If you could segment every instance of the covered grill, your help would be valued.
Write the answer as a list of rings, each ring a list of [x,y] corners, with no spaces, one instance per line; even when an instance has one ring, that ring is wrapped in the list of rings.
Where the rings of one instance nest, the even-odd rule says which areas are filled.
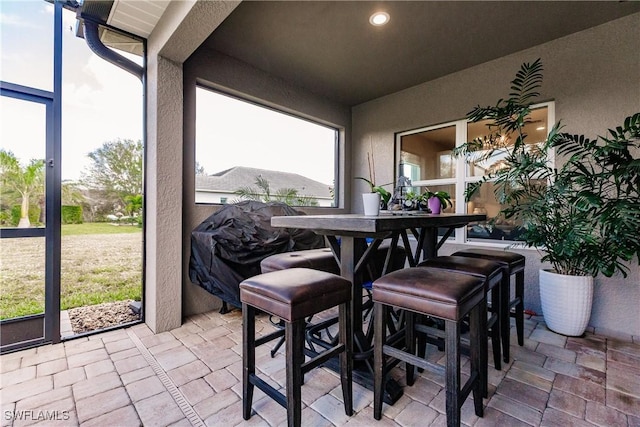
[[[270,221],[272,216],[305,215],[283,203],[275,202],[265,203],[254,201],[244,201],[239,203],[226,205],[206,219],[192,231],[189,271],[190,280],[224,301],[236,307],[242,306],[239,299],[239,283],[245,279],[260,274],[260,262],[265,258],[274,254],[291,251],[320,248],[325,246],[324,238],[308,230],[291,229],[272,227]]]

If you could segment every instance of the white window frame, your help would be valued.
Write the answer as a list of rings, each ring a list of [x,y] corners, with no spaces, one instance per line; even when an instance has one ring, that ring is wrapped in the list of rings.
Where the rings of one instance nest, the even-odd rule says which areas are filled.
[[[466,209],[467,203],[465,202],[464,191],[468,184],[480,181],[483,176],[466,176],[466,162],[464,157],[459,157],[455,159],[456,174],[454,178],[444,178],[412,181],[412,186],[416,187],[425,186],[455,185],[455,197],[456,202],[454,207],[456,213],[466,213]],[[456,130],[456,139],[455,146],[459,147],[468,141],[467,131],[469,122],[467,119],[453,121],[419,128],[396,133],[395,138],[395,151],[396,165],[395,163],[396,176],[399,176],[399,166],[401,155],[401,143],[402,137],[418,133],[454,126]],[[498,240],[493,240],[489,239],[468,241],[467,236],[467,229],[464,227],[456,230],[455,237],[450,237],[448,241],[457,244],[466,244],[480,246],[505,247],[511,244]],[[549,101],[532,105],[530,109],[547,108],[547,136],[551,127],[555,124],[555,101]],[[549,164],[555,164],[555,152],[552,150],[549,154]]]

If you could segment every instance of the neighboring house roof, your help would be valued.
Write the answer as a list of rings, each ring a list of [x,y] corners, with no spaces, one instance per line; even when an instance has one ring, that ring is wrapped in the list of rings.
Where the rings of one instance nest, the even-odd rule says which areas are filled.
[[[268,181],[272,195],[282,188],[291,188],[296,189],[299,195],[312,196],[319,198],[332,198],[329,190],[330,186],[295,173],[291,173],[254,168],[238,166],[210,175],[196,175],[196,191],[215,192],[233,192],[244,187],[251,187],[257,189],[256,178],[259,176]]]

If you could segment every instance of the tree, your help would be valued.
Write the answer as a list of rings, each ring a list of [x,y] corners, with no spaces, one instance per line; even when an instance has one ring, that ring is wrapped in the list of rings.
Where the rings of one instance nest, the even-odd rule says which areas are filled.
[[[83,175],[82,180],[88,187],[104,191],[107,196],[114,196],[118,198],[122,207],[127,205],[127,196],[134,196],[142,193],[142,169],[143,149],[142,142],[128,139],[118,139],[106,142],[99,148],[88,154],[93,163]]]
[[[195,168],[195,175],[198,176],[203,176],[207,175],[203,165],[196,161]]]
[[[250,187],[242,187],[235,191],[235,194],[239,195],[242,200],[251,200],[267,202],[275,201],[282,202],[291,206],[318,206],[317,198],[311,196],[299,195],[297,190],[293,188],[284,188],[278,189],[274,195],[271,191],[269,181],[258,175],[255,182],[258,188]]]
[[[70,181],[63,181],[61,187],[62,205],[81,205],[86,202],[81,190],[76,182]]]
[[[12,193],[20,200],[21,210],[20,221],[17,227],[25,228],[30,226],[29,213],[29,206],[31,197],[43,192],[45,179],[44,175],[44,160],[40,159],[32,159],[29,164],[23,167],[20,162],[12,152],[0,148],[0,175],[3,186],[3,190],[10,194]]]
[[[128,203],[125,207],[126,212],[130,216],[134,216],[134,214],[138,215],[142,213],[143,202],[143,198],[141,194],[128,196],[124,200]]]

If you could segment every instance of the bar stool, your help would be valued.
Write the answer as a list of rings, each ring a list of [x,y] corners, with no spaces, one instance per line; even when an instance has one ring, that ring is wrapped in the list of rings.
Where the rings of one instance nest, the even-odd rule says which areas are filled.
[[[406,363],[407,385],[413,385],[415,365],[445,375],[447,426],[460,426],[461,407],[469,394],[473,392],[475,414],[483,417],[482,389],[480,367],[480,348],[482,339],[486,340],[486,330],[482,329],[480,319],[484,315],[481,311],[485,304],[484,281],[478,277],[426,267],[415,267],[395,271],[373,282],[374,318],[375,325],[374,358],[374,418],[380,421],[382,413],[383,391],[387,376],[391,369],[401,361]],[[415,332],[425,332],[445,339],[446,364],[444,368],[415,355]],[[460,337],[462,321],[468,314],[470,318],[470,377],[462,388],[460,378]],[[386,323],[387,312],[392,306],[404,310],[405,326],[387,338]],[[416,324],[414,320],[414,314],[429,316],[444,321],[445,331]],[[385,362],[385,355],[390,356]]]
[[[272,255],[262,260],[260,265],[262,273],[292,268],[310,268],[340,275],[340,267],[330,248],[315,249],[286,252]],[[373,304],[371,300],[371,282],[380,276],[380,271],[377,267],[385,264],[390,245],[389,241],[383,241],[373,255],[373,262],[374,266],[368,265],[364,274],[362,286],[368,295],[363,307],[365,318],[371,312]],[[388,272],[403,268],[406,261],[406,253],[403,246],[398,245],[391,254],[388,268]],[[314,338],[319,331],[334,323],[336,319],[330,319],[317,325],[313,328],[307,329],[307,340],[311,346],[317,342]],[[270,352],[273,358],[284,341],[280,340]],[[282,322],[277,326],[283,326]],[[312,320],[307,318],[308,322]]]
[[[509,313],[511,317],[515,317],[518,345],[524,346],[524,280],[525,258],[524,256],[513,252],[501,250],[493,250],[472,248],[453,253],[452,256],[458,256],[485,259],[500,263],[504,269],[502,291],[502,309]],[[505,316],[502,320],[501,327],[503,354],[505,363],[509,363],[510,353],[510,329],[509,318]],[[515,275],[515,294],[512,299],[510,295],[510,280],[512,275]],[[513,314],[510,310],[514,310]]]
[[[294,268],[261,274],[245,280],[239,284],[243,316],[243,417],[246,421],[251,417],[253,389],[257,387],[287,410],[288,426],[301,426],[301,389],[306,372],[326,362],[329,358],[339,355],[341,384],[346,415],[353,414],[352,381],[352,334],[350,322],[350,306],[352,286],[348,280],[334,274],[305,268]],[[304,346],[305,326],[305,318],[338,305],[339,317],[339,339],[337,344],[305,362]],[[285,339],[286,357],[286,396],[257,376],[255,370],[255,348],[284,335]],[[255,335],[255,310],[260,310],[282,319],[285,324],[284,328],[257,339]]]
[[[480,259],[452,256],[439,256],[426,260],[417,266],[422,267],[430,267],[448,271],[469,274],[480,278],[484,281],[485,302],[487,294],[491,293],[492,307],[488,310],[491,314],[489,318],[485,315],[481,315],[481,328],[490,331],[493,352],[494,366],[497,370],[501,370],[501,349],[500,319],[504,316],[508,317],[508,313],[501,310],[500,295],[503,272],[502,266],[496,262]],[[487,385],[488,381],[488,348],[487,341],[483,340],[481,344],[481,367],[483,390],[483,396],[488,397]],[[486,304],[483,312],[487,310]],[[423,349],[422,345],[419,350]]]
[[[264,273],[291,268],[309,268],[340,275],[340,268],[330,248],[321,248],[315,249],[286,252],[272,255],[262,260],[260,264],[261,272]]]
[[[315,249],[286,252],[272,255],[262,260],[260,264],[262,273],[280,270],[290,268],[310,268],[328,272],[340,275],[340,267],[330,248]],[[398,245],[392,253],[389,267],[389,271],[393,271],[404,267],[406,259],[406,253],[403,246]],[[374,255],[374,263],[377,265],[383,265],[389,249],[389,243],[384,241],[377,249]],[[371,281],[376,279],[379,275],[375,271],[371,272],[367,270],[365,276],[365,281]]]

